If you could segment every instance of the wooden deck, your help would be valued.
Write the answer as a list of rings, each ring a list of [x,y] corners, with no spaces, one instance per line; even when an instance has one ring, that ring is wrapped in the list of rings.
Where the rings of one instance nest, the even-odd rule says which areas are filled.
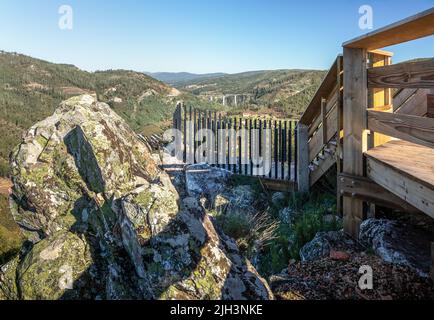
[[[365,152],[367,159],[367,176],[372,180],[394,194],[430,216],[434,218],[434,149],[415,144],[401,140],[393,140]]]

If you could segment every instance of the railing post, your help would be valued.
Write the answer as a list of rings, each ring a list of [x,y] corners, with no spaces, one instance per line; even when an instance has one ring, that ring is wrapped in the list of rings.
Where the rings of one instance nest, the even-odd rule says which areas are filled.
[[[351,175],[364,176],[364,165],[363,152],[366,148],[366,142],[363,138],[364,130],[366,129],[367,99],[367,53],[365,49],[351,48],[344,47],[344,56],[343,60],[344,68],[344,107],[343,113],[344,137],[343,150],[343,172]],[[363,219],[363,201],[352,197],[344,196],[343,203],[343,215],[344,231],[355,239],[358,239],[359,227]]]
[[[427,97],[427,117],[432,118],[434,118],[434,94],[428,94]],[[434,91],[433,89],[432,92]]]
[[[341,131],[343,128],[343,92],[341,92],[341,88],[343,88],[343,58],[341,55],[337,57],[337,82],[338,90],[337,95],[338,93],[337,100],[337,130],[336,143],[337,141],[336,148],[336,159],[337,179],[342,171],[342,154]],[[337,213],[340,217],[342,214],[343,198],[339,189],[337,187]],[[335,184],[339,186],[339,183]]]
[[[321,101],[321,115],[322,127],[322,131],[323,145],[327,145],[328,141],[327,136],[327,121],[326,117],[327,113],[326,106],[327,108],[327,100],[324,98],[322,98]]]
[[[296,157],[297,155],[297,173],[298,191],[304,193],[309,191],[310,184],[309,183],[309,159],[308,136],[308,127],[305,125],[299,122],[297,126],[297,147],[298,151]]]

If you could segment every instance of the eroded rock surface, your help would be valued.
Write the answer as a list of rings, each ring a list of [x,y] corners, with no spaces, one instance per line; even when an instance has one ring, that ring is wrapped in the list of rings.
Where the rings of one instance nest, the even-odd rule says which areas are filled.
[[[429,277],[431,263],[430,250],[430,243],[432,240],[429,235],[411,226],[394,221],[385,219],[367,219],[361,223],[359,238],[361,243],[366,246],[373,249],[377,255],[381,257],[386,262],[408,266],[417,272],[420,276]]]
[[[97,102],[93,96],[85,95],[64,101],[52,116],[38,123],[31,128],[12,156],[13,182],[13,215],[28,239],[20,254],[0,269],[0,299],[221,299],[268,299],[274,297],[266,284],[247,260],[243,258],[232,240],[216,232],[212,222],[195,197],[180,199],[167,174],[158,167],[148,149],[118,115],[106,104]]]
[[[230,180],[233,173],[225,169],[217,167],[213,167],[207,164],[194,164],[186,167],[185,172],[186,189],[189,195],[197,199],[208,209],[214,209],[222,213],[229,212],[235,213],[240,211],[244,214],[253,214],[257,212],[254,205],[258,199],[250,185],[243,185],[231,186]]]

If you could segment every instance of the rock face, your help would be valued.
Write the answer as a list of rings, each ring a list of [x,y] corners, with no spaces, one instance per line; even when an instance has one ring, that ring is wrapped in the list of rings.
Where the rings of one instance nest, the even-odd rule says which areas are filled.
[[[214,209],[223,213],[229,211],[233,213],[240,212],[244,214],[255,213],[254,203],[258,200],[250,185],[246,185],[230,186],[230,179],[233,174],[229,171],[222,168],[214,167],[207,164],[195,164],[187,166],[185,172],[186,188],[189,195],[197,199],[208,209]]]
[[[319,232],[315,235],[314,239],[306,244],[301,248],[299,253],[302,262],[309,262],[319,260],[326,257],[329,257],[331,253],[336,252],[335,250],[340,250],[351,251],[356,246],[355,242],[342,231],[331,231],[327,232]]]
[[[135,133],[107,105],[96,101],[93,96],[85,95],[64,101],[52,116],[33,126],[12,155],[13,181],[12,210],[14,217],[29,240],[23,247],[19,255],[0,268],[0,299],[268,299],[273,297],[266,283],[240,254],[236,245],[227,237],[216,232],[211,221],[195,198],[180,199],[167,174],[159,169],[146,146],[137,139]]]
[[[428,277],[431,264],[430,249],[430,237],[422,232],[407,225],[403,225],[395,221],[384,219],[367,219],[361,224],[359,238],[362,244],[373,249],[377,255],[381,257],[384,261],[407,266],[418,272],[420,276]]]

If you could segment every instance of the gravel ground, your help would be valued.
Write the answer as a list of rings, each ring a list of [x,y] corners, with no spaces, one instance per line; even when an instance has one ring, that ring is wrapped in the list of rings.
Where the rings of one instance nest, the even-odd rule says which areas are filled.
[[[407,267],[389,264],[374,255],[362,252],[358,253],[352,253],[347,261],[335,260],[328,258],[308,263],[291,263],[288,268],[279,275],[270,277],[270,284],[277,299],[288,300],[300,299],[305,300],[325,300],[329,299],[338,300],[346,299],[357,300],[419,300],[434,299],[434,284],[430,279],[422,278]],[[361,290],[358,285],[359,279],[363,275],[359,273],[359,269],[363,264],[371,267],[373,271],[373,289],[367,289]]]

